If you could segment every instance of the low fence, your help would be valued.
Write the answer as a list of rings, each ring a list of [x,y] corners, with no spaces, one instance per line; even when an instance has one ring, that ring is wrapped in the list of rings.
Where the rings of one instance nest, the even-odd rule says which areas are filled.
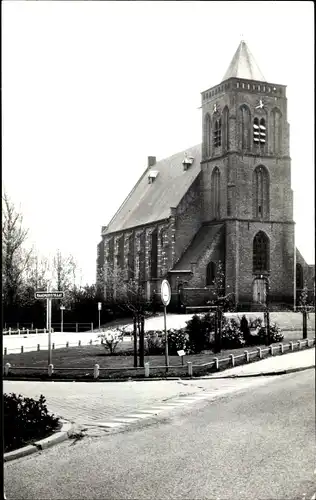
[[[89,323],[64,323],[63,325],[60,323],[52,323],[51,328],[52,333],[57,332],[61,332],[61,330],[69,332],[75,332],[94,331],[94,326],[93,322]],[[2,331],[3,335],[25,335],[43,333],[47,333],[48,329],[44,328],[43,329],[35,328],[35,330],[32,325],[32,328],[18,328],[14,329],[10,327]]]
[[[297,347],[299,351],[304,347],[311,347],[315,346],[315,338],[301,340],[287,344],[271,345],[265,348],[259,347],[252,351],[245,350],[243,354],[237,355],[231,354],[226,358],[222,358],[214,357],[212,361],[208,363],[198,364],[188,361],[187,364],[187,375],[193,378],[193,373],[212,369],[219,370],[222,363],[228,367],[234,367],[238,361],[245,361],[247,364],[257,358],[262,360],[265,354],[271,355],[282,354],[288,351],[293,352]],[[169,365],[167,368],[165,365],[157,366],[151,366],[150,362],[146,362],[143,367],[102,368],[97,364],[90,368],[71,367],[67,368],[62,368],[56,367],[52,364],[48,365],[46,369],[49,377],[53,375],[54,371],[63,372],[83,371],[93,373],[93,378],[97,380],[100,376],[100,372],[105,372],[138,371],[143,370],[145,378],[150,377],[151,370],[165,370],[167,374],[169,370],[181,370],[183,366],[177,365]],[[27,367],[23,366],[19,367],[6,363],[4,366],[4,375],[8,376],[10,372],[22,370],[38,370],[43,372],[44,367]]]
[[[100,342],[99,340],[95,339],[95,341],[91,339],[87,342],[81,342],[83,341],[79,340],[76,342],[71,342],[71,344],[68,340],[67,342],[62,344],[58,344],[54,342],[52,342],[51,347],[52,345],[52,350],[56,350],[54,349],[59,348],[80,347],[86,345],[91,345],[95,342]],[[9,347],[10,353],[17,352],[22,354],[26,351],[24,351],[24,346],[22,345],[19,347],[13,348]],[[34,351],[40,351],[41,349],[41,345],[37,343],[37,346],[26,346],[27,349],[31,349]],[[3,355],[8,355],[8,348],[4,346],[3,351]],[[45,345],[44,350],[48,349],[47,345]],[[31,352],[33,351],[28,351]]]
[[[4,330],[3,333],[3,335],[22,335],[41,334],[45,334],[49,331],[45,328],[41,329],[24,329],[24,328],[16,330],[12,330],[10,327],[8,330]],[[54,329],[52,327],[51,332],[54,333]]]

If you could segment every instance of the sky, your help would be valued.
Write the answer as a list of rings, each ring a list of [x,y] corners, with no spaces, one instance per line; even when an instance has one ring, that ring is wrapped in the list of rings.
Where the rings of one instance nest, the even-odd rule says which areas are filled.
[[[167,2],[6,1],[2,1],[2,186],[23,214],[25,227],[29,227],[29,244],[34,244],[41,255],[53,255],[58,248],[64,255],[73,254],[81,270],[83,284],[96,282],[96,245],[100,241],[101,225],[107,225],[147,166],[147,156],[153,156],[162,159],[201,142],[201,92],[221,82],[241,39],[245,40],[267,81],[287,85],[288,111],[291,138],[290,147],[292,162],[292,188],[294,192],[294,219],[296,223],[296,244],[308,263],[314,263],[314,2]]]

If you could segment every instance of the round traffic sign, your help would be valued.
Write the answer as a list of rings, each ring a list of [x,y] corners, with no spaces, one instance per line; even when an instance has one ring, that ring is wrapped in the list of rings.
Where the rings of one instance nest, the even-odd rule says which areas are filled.
[[[171,290],[169,282],[167,280],[163,280],[161,284],[161,299],[164,306],[165,306],[169,305],[171,298]]]

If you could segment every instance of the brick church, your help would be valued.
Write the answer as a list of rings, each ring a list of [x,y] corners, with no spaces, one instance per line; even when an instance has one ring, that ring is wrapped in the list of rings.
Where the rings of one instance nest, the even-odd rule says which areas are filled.
[[[204,305],[213,295],[219,262],[225,273],[224,292],[232,296],[236,305],[249,305],[252,309],[266,303],[268,290],[269,303],[294,305],[294,299],[307,279],[310,289],[314,286],[314,266],[308,266],[295,246],[295,224],[293,220],[293,192],[291,188],[291,163],[289,147],[289,125],[287,119],[286,86],[267,82],[244,41],[242,40],[220,84],[201,92],[202,120],[202,143],[160,161],[152,156],[148,157],[148,167],[108,225],[102,227],[102,239],[98,246],[97,271],[104,270],[105,294],[115,294],[115,283],[108,278],[119,269],[124,280],[132,278],[142,285],[148,300],[159,291],[162,279],[168,279],[171,285],[173,301],[179,300],[186,305]]]

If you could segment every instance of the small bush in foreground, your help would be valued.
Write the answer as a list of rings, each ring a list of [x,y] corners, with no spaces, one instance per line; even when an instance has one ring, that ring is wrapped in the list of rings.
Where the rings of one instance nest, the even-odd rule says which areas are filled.
[[[59,419],[53,415],[49,415],[45,402],[45,398],[42,394],[38,400],[36,400],[12,393],[3,395],[4,429],[4,451],[8,452],[24,446],[32,442],[46,437],[59,427]]]
[[[276,323],[272,323],[271,325],[270,323],[270,343],[274,343],[283,341],[284,337],[284,336],[281,332],[281,330]],[[266,328],[261,326],[258,330],[258,338],[260,342],[265,343],[267,335]]]

